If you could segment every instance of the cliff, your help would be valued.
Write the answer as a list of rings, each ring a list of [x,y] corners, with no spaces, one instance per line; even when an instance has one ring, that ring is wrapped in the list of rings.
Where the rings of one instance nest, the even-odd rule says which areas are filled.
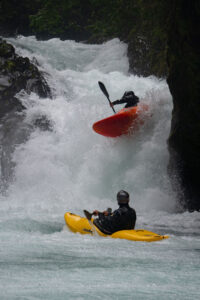
[[[177,0],[172,2],[171,9],[171,19],[168,37],[168,53],[167,55],[169,67],[169,74],[167,80],[173,99],[173,106],[171,130],[168,142],[170,153],[169,171],[172,178],[179,178],[175,182],[181,186],[181,193],[179,193],[179,197],[185,208],[192,210],[200,210],[200,178],[199,174],[200,166],[200,80],[200,67],[199,46],[200,28],[199,24],[200,16],[198,8],[199,1],[179,1]]]
[[[50,90],[43,76],[35,65],[32,64],[28,58],[24,58],[17,55],[13,46],[0,39],[0,146],[0,174],[1,180],[0,191],[5,193],[8,183],[12,180],[14,165],[12,158],[12,154],[16,146],[24,142],[28,137],[32,129],[32,128],[24,123],[24,114],[18,112],[23,112],[24,107],[16,97],[16,93],[20,92],[23,88],[27,93],[35,92],[41,97],[51,96]],[[48,128],[48,122],[38,118],[35,125],[41,128]]]
[[[17,93],[23,89],[28,93],[33,92],[37,93],[41,97],[46,97],[50,94],[50,90],[44,78],[36,66],[32,64],[28,58],[24,58],[17,55],[13,46],[0,38],[0,118],[1,118],[12,109],[20,110],[23,108],[19,100],[15,97],[16,93]]]

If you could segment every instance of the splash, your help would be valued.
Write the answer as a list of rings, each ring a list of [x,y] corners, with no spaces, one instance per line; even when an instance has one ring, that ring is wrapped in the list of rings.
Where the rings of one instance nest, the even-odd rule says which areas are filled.
[[[19,207],[23,206],[29,211],[47,210],[51,212],[68,210],[78,210],[86,207],[102,209],[106,206],[115,206],[115,199],[117,191],[121,189],[128,190],[130,194],[135,207],[140,210],[159,209],[174,209],[174,196],[169,183],[167,173],[168,154],[166,146],[166,142],[169,132],[171,108],[171,97],[165,81],[152,77],[144,78],[128,74],[127,45],[116,39],[101,45],[90,45],[56,39],[45,41],[38,41],[33,37],[20,37],[16,39],[9,39],[15,46],[18,53],[31,59],[36,58],[40,65],[40,69],[46,73],[46,78],[54,93],[53,99],[40,99],[34,94],[19,93],[18,97],[26,108],[24,123],[34,128],[27,141],[16,146],[13,158],[15,165],[15,178],[9,189],[8,195],[12,205]],[[92,124],[99,119],[111,115],[112,111],[98,86],[99,80],[105,83],[112,101],[122,96],[125,90],[133,90],[140,98],[140,102],[149,104],[152,117],[145,124],[134,136],[125,136],[115,139],[107,139],[96,134],[92,130]],[[52,131],[43,131],[34,127],[35,120],[43,116],[49,120]]]

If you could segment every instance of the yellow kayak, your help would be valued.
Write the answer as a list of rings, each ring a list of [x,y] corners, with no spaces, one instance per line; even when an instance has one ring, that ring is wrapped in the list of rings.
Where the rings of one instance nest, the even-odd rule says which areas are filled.
[[[93,219],[91,220],[92,224],[85,218],[69,212],[66,212],[64,216],[64,217],[66,224],[71,231],[75,233],[88,234],[94,234],[94,230],[95,231],[101,236],[105,236],[104,237],[108,236],[112,238],[116,238],[125,239],[133,241],[151,242],[156,241],[157,241],[169,238],[170,237],[165,235],[161,235],[145,230],[141,229],[133,230],[124,230],[118,231],[114,233],[111,235],[106,235],[99,230],[93,223]]]

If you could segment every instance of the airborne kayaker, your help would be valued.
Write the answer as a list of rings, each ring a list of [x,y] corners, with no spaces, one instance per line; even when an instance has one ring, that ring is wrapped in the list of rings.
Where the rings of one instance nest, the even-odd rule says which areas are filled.
[[[136,213],[134,209],[129,206],[129,195],[126,191],[122,190],[117,193],[117,200],[119,207],[118,209],[113,212],[113,213],[107,210],[102,213],[97,210],[96,209],[92,214],[99,217],[93,221],[94,225],[102,232],[109,235],[117,231],[122,230],[130,229],[134,229],[136,221]]]
[[[117,104],[121,104],[126,103],[125,108],[136,106],[137,106],[138,102],[139,102],[139,98],[135,95],[133,91],[126,91],[123,96],[120,100],[118,100],[111,102],[110,106],[112,107]]]

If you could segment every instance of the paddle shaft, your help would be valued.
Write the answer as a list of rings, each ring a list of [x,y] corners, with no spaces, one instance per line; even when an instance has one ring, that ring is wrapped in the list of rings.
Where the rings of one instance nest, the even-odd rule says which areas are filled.
[[[102,82],[99,81],[98,83],[100,88],[108,100],[110,105],[112,108],[114,113],[116,113],[115,109],[114,109],[110,100],[108,92],[105,86]]]
[[[89,213],[87,210],[83,210],[84,213],[88,221],[91,226],[93,234],[97,233],[97,232],[93,223],[91,220],[93,213]]]

